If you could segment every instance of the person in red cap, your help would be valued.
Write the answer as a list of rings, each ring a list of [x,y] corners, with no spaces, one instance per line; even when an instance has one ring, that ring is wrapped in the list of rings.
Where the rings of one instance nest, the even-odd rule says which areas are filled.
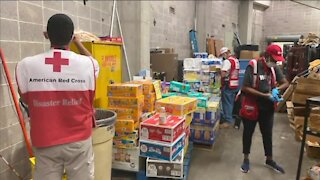
[[[250,120],[242,117],[244,127],[243,134],[243,148],[244,160],[240,170],[245,173],[249,172],[250,168],[249,159],[250,150],[252,142],[252,137],[257,123],[259,123],[259,127],[262,135],[264,148],[266,159],[265,163],[267,166],[280,173],[285,173],[283,168],[273,160],[272,143],[272,133],[274,117],[274,111],[275,103],[281,101],[282,99],[279,94],[279,90],[283,90],[287,88],[289,84],[277,64],[277,62],[282,62],[285,60],[282,55],[282,49],[277,45],[268,45],[265,54],[257,60],[252,60],[250,63],[254,61],[256,65],[254,66],[251,64],[247,66],[243,83],[242,91],[242,95],[255,99],[257,108],[255,108],[258,113],[256,120]]]

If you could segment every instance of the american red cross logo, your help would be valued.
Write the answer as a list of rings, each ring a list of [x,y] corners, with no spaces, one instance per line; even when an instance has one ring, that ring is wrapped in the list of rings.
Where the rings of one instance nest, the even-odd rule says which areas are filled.
[[[61,66],[64,65],[69,65],[69,59],[65,58],[62,58],[61,56],[61,52],[54,52],[53,58],[45,58],[45,64],[52,64],[53,66],[53,72],[61,72]]]

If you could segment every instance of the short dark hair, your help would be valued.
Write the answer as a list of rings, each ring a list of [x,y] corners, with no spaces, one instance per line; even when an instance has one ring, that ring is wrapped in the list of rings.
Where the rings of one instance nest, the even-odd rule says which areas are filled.
[[[54,45],[61,46],[66,45],[70,42],[74,32],[74,25],[71,19],[71,18],[64,14],[55,14],[49,18],[47,25],[47,30],[48,36],[52,45]]]

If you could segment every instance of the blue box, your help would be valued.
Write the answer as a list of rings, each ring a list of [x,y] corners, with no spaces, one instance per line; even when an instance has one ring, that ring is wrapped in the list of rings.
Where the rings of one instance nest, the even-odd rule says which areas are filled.
[[[140,156],[145,157],[149,157],[151,158],[164,160],[171,161],[175,160],[175,159],[183,149],[185,144],[185,133],[183,133],[175,142],[171,143],[167,143],[155,141],[141,140],[140,141]]]
[[[218,126],[210,127],[199,125],[191,125],[190,129],[191,133],[190,136],[190,140],[193,142],[204,144],[210,144],[210,145],[214,143],[215,142],[216,134],[216,127]]]
[[[208,58],[208,53],[206,52],[195,52],[197,53],[193,53],[195,59],[196,58],[206,58],[204,59]]]

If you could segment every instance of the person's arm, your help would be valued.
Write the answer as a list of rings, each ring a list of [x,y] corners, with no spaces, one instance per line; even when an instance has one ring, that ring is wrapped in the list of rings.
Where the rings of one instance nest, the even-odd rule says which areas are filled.
[[[79,38],[75,33],[73,40],[73,41],[75,45],[79,51],[80,54],[83,55],[88,56],[92,56],[92,54],[84,47]]]
[[[277,88],[280,90],[284,90],[288,88],[289,84],[289,83],[286,78],[282,78],[280,81],[280,86]]]
[[[255,89],[251,87],[246,86],[244,85],[241,90],[243,92],[248,93],[246,94],[251,94],[251,95],[260,97],[269,98],[271,95],[271,93],[263,93],[259,91],[258,91]]]
[[[280,90],[285,90],[289,85],[289,83],[283,74],[282,71],[279,66],[276,66],[275,70],[276,72],[276,79],[279,84],[280,85],[276,88]]]

